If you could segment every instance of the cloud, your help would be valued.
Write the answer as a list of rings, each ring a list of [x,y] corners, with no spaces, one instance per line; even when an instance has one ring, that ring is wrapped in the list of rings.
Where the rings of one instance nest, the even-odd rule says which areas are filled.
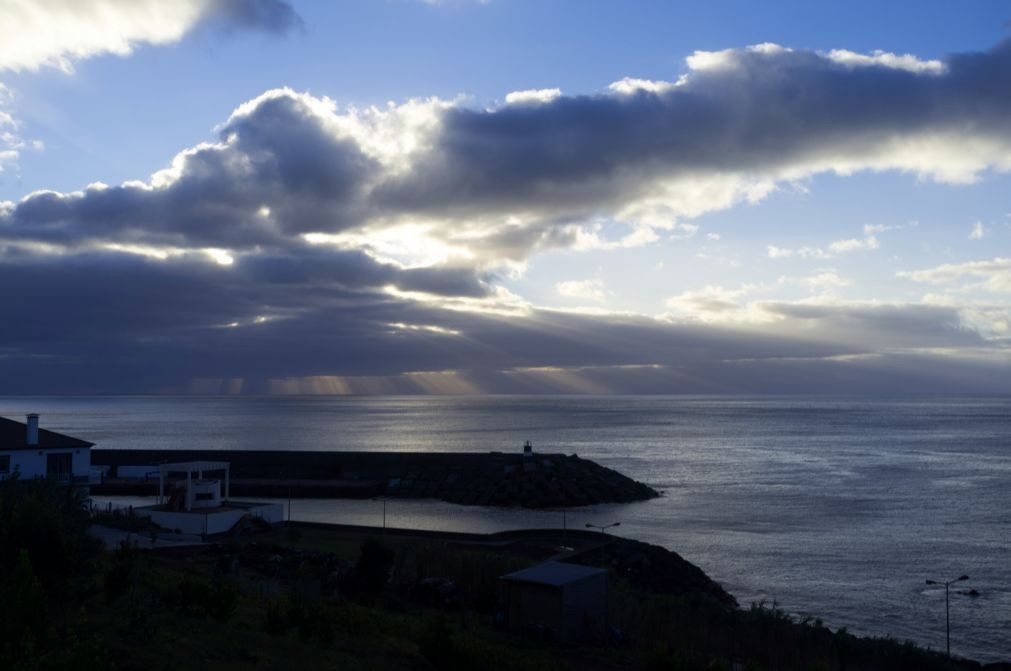
[[[600,279],[591,279],[587,280],[574,280],[564,281],[556,283],[555,287],[558,294],[564,297],[599,302],[605,301],[606,295],[604,284]]]
[[[587,96],[564,96],[551,89],[516,93],[513,103],[490,109],[471,109],[461,101],[413,100],[384,108],[339,109],[332,101],[283,89],[268,92],[241,106],[221,128],[218,141],[182,152],[169,168],[147,181],[69,194],[39,193],[19,202],[6,223],[10,234],[33,234],[45,243],[72,236],[74,228],[135,243],[183,245],[182,240],[225,249],[280,244],[293,234],[356,235],[358,242],[410,224],[418,249],[442,249],[447,257],[468,258],[483,269],[503,268],[547,248],[601,249],[640,245],[694,233],[698,226],[684,221],[705,213],[763,199],[780,185],[821,172],[896,169],[939,180],[968,181],[987,168],[1011,168],[1008,121],[1011,99],[999,84],[1011,69],[1011,46],[1006,41],[986,52],[950,56],[941,68],[913,68],[877,55],[856,65],[822,54],[767,45],[691,56],[688,73],[673,87],[643,86]],[[869,233],[863,239],[839,240],[825,248],[771,249],[769,255],[817,258],[876,248],[877,236]],[[793,96],[790,82],[804,82],[805,97]]]
[[[754,391],[896,389],[922,392],[924,381],[964,388],[967,366],[945,363],[987,344],[970,331],[958,329],[957,309],[892,306],[771,304],[765,309],[776,316],[775,330],[727,329],[718,325],[675,323],[628,315],[590,315],[531,309],[522,317],[450,310],[367,287],[352,259],[303,272],[245,265],[222,266],[186,258],[161,261],[135,255],[94,253],[72,255],[56,263],[47,257],[25,256],[0,264],[0,283],[22,288],[0,325],[0,389],[6,393],[136,393],[140,392],[203,393],[534,393],[641,392],[749,393]],[[1007,367],[990,359],[972,379],[974,389],[1007,388]]]
[[[851,282],[833,270],[828,269],[809,276],[780,276],[775,283],[745,283],[736,288],[709,285],[697,290],[689,290],[668,299],[665,305],[673,311],[664,317],[669,320],[708,323],[767,324],[776,321],[782,316],[777,309],[768,308],[776,303],[759,300],[743,301],[745,297],[793,286],[800,286],[817,295],[804,300],[799,304],[808,304],[812,301],[834,302],[838,300],[832,294],[833,290],[849,286]]]
[[[970,233],[968,237],[971,240],[979,240],[983,238],[986,234],[987,230],[980,221],[974,222],[974,224]]]
[[[875,235],[868,234],[863,238],[844,239],[831,242],[827,248],[805,246],[798,248],[788,248],[771,245],[767,246],[767,257],[777,259],[796,257],[804,259],[829,259],[842,254],[863,251],[872,251],[880,248],[880,243]],[[864,233],[867,233],[867,226]]]
[[[987,168],[1007,169],[1011,165],[1004,113],[1009,101],[999,93],[999,76],[1009,68],[1007,42],[988,52],[950,57],[939,74],[934,67],[913,69],[879,56],[858,67],[818,53],[767,47],[692,56],[686,77],[674,87],[623,85],[595,96],[558,96],[538,105],[476,110],[455,106],[444,111],[428,152],[416,154],[413,169],[376,190],[388,207],[414,211],[440,209],[459,217],[494,211],[539,218],[611,215],[622,221],[675,220],[763,198],[780,184],[828,171],[846,175],[861,170],[900,170],[938,181],[967,182]],[[805,97],[792,96],[794,82],[803,81]]]
[[[916,221],[911,221],[903,224],[866,224],[863,226],[863,230],[865,237],[869,237],[889,231],[906,229],[911,228],[916,228],[920,223]]]
[[[861,239],[850,239],[834,241],[829,246],[829,251],[836,254],[860,251],[877,250],[880,245],[878,239],[872,235]]]
[[[804,340],[850,349],[850,353],[879,354],[942,348],[987,348],[993,346],[966,316],[958,305],[943,302],[895,303],[843,299],[827,292],[796,300],[744,299],[758,293],[766,293],[775,287],[768,285],[745,284],[736,289],[708,285],[701,290],[685,292],[668,300],[667,305],[675,311],[664,318],[677,324],[694,323],[730,325],[781,337],[794,336]],[[829,272],[807,277],[782,277],[776,286],[799,284],[815,291],[847,286],[848,282],[834,273]]]
[[[941,75],[946,72],[947,68],[944,62],[937,60],[922,60],[912,54],[898,55],[880,50],[876,50],[871,54],[863,54],[841,49],[835,49],[827,53],[828,58],[834,62],[853,68],[864,67],[885,67],[891,69],[905,70],[912,73]]]
[[[928,269],[912,271],[899,271],[896,276],[917,282],[937,285],[962,283],[959,288],[963,290],[982,290],[995,293],[1011,293],[1011,259],[998,257],[988,261],[973,261],[956,264],[945,264]]]
[[[631,315],[566,313],[528,307],[520,313],[447,309],[442,302],[415,297],[433,289],[431,277],[412,278],[410,271],[378,266],[363,254],[342,254],[310,247],[301,258],[238,257],[230,267],[187,255],[165,259],[105,251],[54,256],[8,250],[0,266],[0,284],[19,287],[19,300],[10,304],[0,328],[0,391],[7,393],[475,393],[695,392],[700,393],[885,390],[916,392],[944,383],[949,389],[1006,390],[1009,370],[992,344],[961,324],[958,308],[850,303],[820,299],[794,303],[757,302],[767,322],[728,329],[724,323],[680,323]],[[711,309],[734,309],[718,302],[733,303],[760,289],[706,290]],[[440,278],[448,300],[467,292],[466,274]],[[389,281],[413,287],[412,292],[389,292],[382,284]],[[977,370],[962,360],[978,349],[981,361]],[[489,303],[499,299],[486,295],[472,299]]]
[[[549,89],[525,90],[512,92],[507,94],[505,100],[507,105],[534,105],[548,103],[562,95],[561,90],[557,88],[551,88]]]
[[[178,154],[170,167],[154,175],[148,183],[132,182],[114,187],[98,184],[73,193],[37,192],[26,197],[0,219],[0,238],[27,239],[74,248],[108,242],[183,247],[221,247],[239,251],[255,246],[269,248],[302,243],[298,235],[315,231],[337,232],[362,224],[368,180],[380,169],[377,161],[352,139],[330,128],[321,112],[323,101],[283,93],[265,96],[253,107],[239,109],[221,129],[219,143],[201,145]]]
[[[795,283],[804,286],[813,291],[823,291],[850,286],[853,282],[841,276],[836,271],[828,270],[804,277],[781,277],[778,284],[786,284]]]
[[[762,303],[761,309],[781,319],[786,324],[810,337],[826,342],[845,343],[860,343],[865,351],[911,350],[925,348],[986,346],[986,342],[979,334],[964,323],[958,310],[954,307],[917,304],[887,303],[872,301],[848,301],[827,297],[817,297],[798,301],[769,301]]]
[[[4,20],[0,25],[0,70],[35,70],[41,67],[55,67],[71,73],[75,61],[103,54],[128,55],[142,44],[162,45],[178,41],[189,31],[202,22],[216,20],[227,26],[285,32],[301,22],[289,4],[280,0],[175,0],[168,2],[157,0],[91,0],[86,3],[75,0],[33,0],[33,2],[7,2],[4,9]]]
[[[0,23],[0,71],[33,71],[49,66],[69,74],[73,72],[74,62],[105,54],[128,56],[141,45],[163,45],[179,41],[187,33],[199,25],[214,25],[230,30],[236,29],[259,30],[280,34],[301,26],[301,20],[288,3],[282,0],[92,0],[85,2],[77,0],[9,0],[3,4],[3,19]],[[20,124],[12,110],[13,92],[0,81],[0,172],[17,166],[20,153],[27,148],[41,151],[42,141],[25,139],[19,132]]]
[[[26,142],[19,133],[20,123],[8,110],[14,96],[10,88],[0,82],[0,174],[4,171],[6,167],[17,164],[20,152],[26,146]]]
[[[612,92],[623,95],[633,95],[640,92],[658,94],[666,92],[679,84],[665,81],[658,81],[627,77],[612,83],[607,88]],[[687,80],[680,80],[682,83]]]
[[[207,22],[216,23],[226,29],[234,29],[257,30],[280,35],[305,28],[303,20],[287,0],[205,0],[205,15]]]
[[[670,314],[658,319],[628,315],[567,313],[539,308],[503,288],[500,277],[517,273],[532,256],[551,249],[600,252],[697,234],[696,216],[765,198],[779,187],[822,172],[899,169],[922,178],[963,184],[990,169],[1011,169],[1011,94],[1003,84],[1011,73],[1011,48],[1006,41],[987,51],[948,57],[940,67],[876,53],[861,59],[768,45],[692,55],[686,73],[671,84],[628,82],[591,96],[539,94],[488,109],[473,109],[461,100],[418,99],[380,108],[340,108],[330,99],[284,89],[269,91],[238,107],[210,142],[186,149],[150,178],[113,186],[94,184],[73,192],[40,191],[0,205],[0,285],[20,290],[0,327],[0,387],[25,394],[43,379],[65,391],[144,391],[214,387],[260,391],[300,389],[606,389],[731,390],[818,387],[830,379],[888,380],[908,364],[906,380],[953,376],[955,353],[979,352],[1001,362],[1003,342],[984,336],[956,305],[849,303],[829,293],[848,282],[832,269],[782,281],[816,294],[799,301],[761,300],[765,285],[687,290],[669,300]],[[999,259],[908,273],[907,279],[925,282],[945,276],[999,290],[1005,280]],[[878,228],[867,228],[862,238],[836,240],[823,248],[768,248],[772,257],[820,258],[878,248]],[[589,280],[560,283],[558,290],[591,300],[605,289]],[[54,65],[73,51],[51,52],[37,64]],[[780,370],[783,386],[766,381]]]
[[[738,322],[759,323],[771,321],[771,317],[750,305],[741,304],[740,299],[751,293],[764,290],[763,286],[746,284],[734,289],[719,286],[709,285],[697,290],[689,290],[667,299],[666,306],[673,311],[667,318],[675,320],[685,320],[689,322],[714,323],[731,323]]]

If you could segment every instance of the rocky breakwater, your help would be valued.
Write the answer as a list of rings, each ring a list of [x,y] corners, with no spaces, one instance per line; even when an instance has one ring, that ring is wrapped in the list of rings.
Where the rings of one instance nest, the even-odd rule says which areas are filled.
[[[483,464],[469,472],[433,471],[420,480],[406,478],[390,484],[389,494],[412,496],[416,490],[427,491],[433,484],[436,497],[450,502],[468,505],[538,508],[565,507],[646,500],[660,495],[657,491],[618,472],[574,455],[550,454],[536,454],[523,457],[493,453]]]
[[[94,494],[152,494],[156,492],[158,463],[207,460],[230,462],[232,496],[367,498],[381,495],[409,498],[434,498],[465,505],[540,508],[564,507],[646,500],[660,495],[657,491],[618,472],[574,455],[542,453],[436,453],[400,452],[136,450],[92,450],[92,464],[106,467],[107,475],[104,484],[91,486]],[[125,475],[139,472],[146,474],[147,481]]]

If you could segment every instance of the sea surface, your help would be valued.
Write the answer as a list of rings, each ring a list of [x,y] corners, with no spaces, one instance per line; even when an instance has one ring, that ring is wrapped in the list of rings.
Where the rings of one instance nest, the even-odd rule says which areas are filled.
[[[529,439],[537,451],[575,453],[620,471],[664,491],[663,498],[636,504],[571,509],[563,520],[570,527],[621,522],[612,532],[665,546],[681,554],[724,585],[744,606],[759,600],[861,635],[889,636],[944,650],[944,589],[925,585],[925,579],[948,580],[967,573],[971,579],[956,586],[951,599],[952,652],[983,661],[1011,660],[1011,399],[1004,398],[644,397],[198,397],[0,398],[0,416],[17,417],[31,411],[41,413],[41,426],[90,440],[103,448],[162,448],[336,450],[517,451]],[[386,505],[389,526],[481,531],[563,525],[562,513],[465,507],[434,501],[392,500]],[[290,513],[296,519],[380,525],[383,505],[375,501],[294,500]],[[961,592],[972,587],[980,593],[975,598]]]

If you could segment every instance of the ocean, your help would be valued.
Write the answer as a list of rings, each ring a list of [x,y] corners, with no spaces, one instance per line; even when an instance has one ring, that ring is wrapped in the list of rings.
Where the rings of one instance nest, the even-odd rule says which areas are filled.
[[[335,450],[519,451],[527,439],[537,451],[576,453],[661,489],[664,497],[643,503],[576,508],[563,516],[569,528],[620,522],[613,532],[673,549],[723,584],[745,606],[754,601],[773,603],[800,617],[820,618],[829,626],[864,635],[887,636],[944,650],[944,589],[925,585],[925,579],[948,580],[967,573],[971,580],[957,585],[951,600],[951,652],[984,661],[1011,659],[1011,398],[650,397],[523,397],[182,397],[0,398],[0,416],[16,417],[39,411],[42,426],[89,440],[104,448],[164,448]],[[562,512],[461,507],[440,502],[392,500],[386,506],[390,526],[476,531],[563,525]],[[295,500],[290,513],[296,519],[379,525],[382,504],[372,501]]]

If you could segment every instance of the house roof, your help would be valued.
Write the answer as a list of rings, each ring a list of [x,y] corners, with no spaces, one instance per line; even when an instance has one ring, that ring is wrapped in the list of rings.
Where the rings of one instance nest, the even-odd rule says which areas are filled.
[[[532,567],[502,576],[504,580],[535,583],[553,586],[561,586],[579,581],[589,577],[598,575],[602,573],[606,573],[606,569],[568,563],[549,561]]]
[[[26,423],[0,417],[0,451],[52,449],[67,448],[92,448],[93,443],[59,433],[39,428],[38,434],[39,442],[35,445],[27,445],[27,427]]]

